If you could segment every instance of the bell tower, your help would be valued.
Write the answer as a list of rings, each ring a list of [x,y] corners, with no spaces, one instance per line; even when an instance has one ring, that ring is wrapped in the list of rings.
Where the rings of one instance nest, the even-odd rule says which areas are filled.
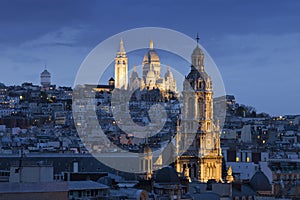
[[[212,83],[211,79],[204,69],[204,54],[198,43],[199,38],[197,35],[197,45],[191,56],[192,63],[191,70],[187,77],[185,78],[183,90],[183,100],[182,131],[183,135],[184,135],[182,144],[185,145],[186,152],[181,155],[176,161],[176,168],[178,172],[182,173],[191,180],[197,180],[202,182],[206,182],[209,180],[222,181],[222,158],[220,144],[220,133],[219,126],[214,124],[213,113],[213,96]]]
[[[121,89],[125,89],[126,91],[128,84],[128,60],[122,39],[121,38],[118,51],[116,55],[115,62],[115,88]]]

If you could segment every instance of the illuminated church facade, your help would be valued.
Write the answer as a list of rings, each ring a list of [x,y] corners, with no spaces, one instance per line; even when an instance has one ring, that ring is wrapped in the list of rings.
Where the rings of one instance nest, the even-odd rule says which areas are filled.
[[[201,182],[206,182],[210,180],[214,180],[218,182],[222,182],[222,156],[220,144],[220,135],[219,122],[214,122],[213,115],[213,97],[212,82],[210,76],[205,72],[204,65],[204,54],[198,43],[198,37],[197,39],[197,45],[192,54],[191,58],[192,62],[191,69],[185,80],[182,94],[184,103],[180,130],[183,134],[176,134],[183,137],[176,137],[177,155],[175,165],[176,171],[185,175],[190,180],[197,180]],[[181,153],[180,149],[188,149]],[[182,147],[177,146],[182,144]]]
[[[150,41],[150,45],[148,50],[144,56],[142,64],[142,75],[140,78],[137,71],[136,66],[133,67],[133,70],[129,78],[128,73],[128,58],[125,50],[123,41],[121,39],[120,43],[119,48],[116,55],[115,62],[115,88],[122,89],[136,90],[136,89],[140,88],[141,90],[146,88],[150,90],[154,89],[158,89],[161,91],[176,91],[176,82],[170,69],[169,65],[167,71],[162,78],[161,74],[161,66],[160,59],[157,53],[154,48],[153,40]]]

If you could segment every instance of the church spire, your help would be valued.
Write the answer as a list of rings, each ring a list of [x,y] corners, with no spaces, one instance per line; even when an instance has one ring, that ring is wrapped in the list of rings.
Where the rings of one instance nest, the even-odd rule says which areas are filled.
[[[126,53],[125,52],[124,44],[122,39],[122,37],[120,40],[119,48],[118,52]]]
[[[122,89],[127,89],[128,81],[127,79],[128,75],[128,59],[126,55],[126,50],[125,52],[124,44],[122,39],[120,39],[119,48],[116,55],[115,62],[115,88]]]

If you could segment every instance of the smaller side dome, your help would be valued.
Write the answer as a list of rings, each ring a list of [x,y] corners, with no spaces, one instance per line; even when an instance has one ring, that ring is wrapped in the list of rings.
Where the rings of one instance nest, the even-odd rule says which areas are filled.
[[[168,77],[172,79],[173,79],[173,75],[170,69],[170,66],[168,66],[168,69],[166,73],[165,74],[165,79],[169,78]]]
[[[138,78],[138,73],[137,72],[136,65],[134,65],[133,70],[131,74],[130,78],[134,80],[134,79]]]
[[[253,176],[250,181],[250,186],[256,191],[271,191],[272,189],[271,185],[266,175],[259,169],[260,170],[256,172]]]
[[[115,80],[111,77],[108,82],[109,82],[109,84],[110,86],[114,86],[115,84]]]
[[[166,183],[179,184],[180,182],[180,180],[177,173],[174,168],[170,167],[172,166],[169,166],[165,167],[157,171],[156,178],[156,182],[159,183]]]
[[[138,73],[134,71],[131,73],[131,78],[134,79],[138,78]]]
[[[195,49],[193,51],[192,55],[202,55],[203,53],[202,49],[198,46],[200,45],[197,45]]]

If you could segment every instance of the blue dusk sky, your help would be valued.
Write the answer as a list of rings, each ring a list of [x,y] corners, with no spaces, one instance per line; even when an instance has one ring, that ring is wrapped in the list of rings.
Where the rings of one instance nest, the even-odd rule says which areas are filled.
[[[201,45],[207,50],[217,65],[223,78],[227,94],[233,94],[239,103],[254,106],[258,112],[266,112],[272,115],[300,114],[300,78],[300,0],[272,0],[267,1],[255,0],[211,0],[203,1],[199,0],[189,1],[159,0],[143,1],[139,0],[115,1],[101,1],[53,0],[49,1],[31,0],[0,0],[0,82],[9,85],[16,85],[25,82],[32,82],[39,85],[39,75],[46,65],[52,76],[52,84],[72,86],[79,66],[90,51],[103,40],[118,33],[129,29],[143,27],[162,27],[176,30],[194,38],[199,31]],[[188,72],[189,66],[185,66]]]

